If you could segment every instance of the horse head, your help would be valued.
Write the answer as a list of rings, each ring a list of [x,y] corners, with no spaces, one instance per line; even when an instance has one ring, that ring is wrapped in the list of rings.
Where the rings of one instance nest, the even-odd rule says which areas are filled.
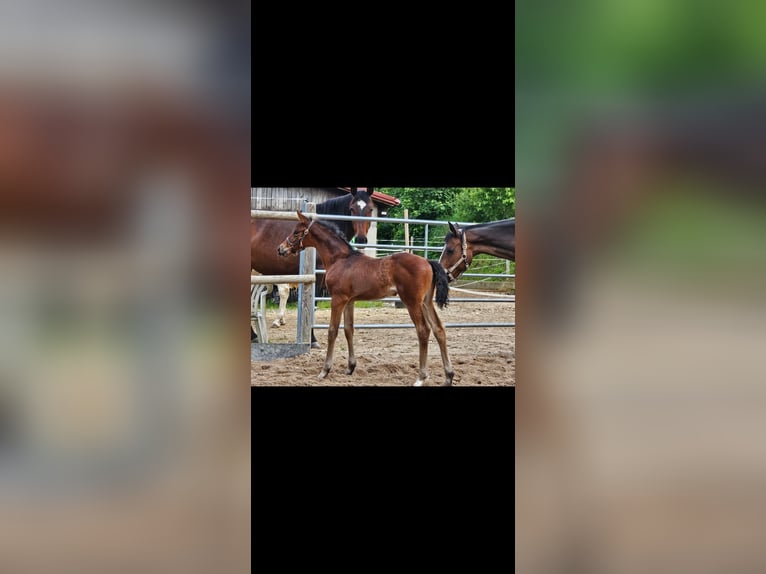
[[[468,250],[464,232],[460,229],[459,225],[448,222],[450,231],[445,237],[445,242],[439,262],[446,272],[450,282],[454,281],[461,274],[468,269],[470,262],[469,256],[471,255]],[[458,271],[461,264],[463,268]]]
[[[371,194],[365,190],[356,190],[352,189],[351,193],[350,208],[351,215],[356,216],[368,217],[372,216],[373,204]],[[356,238],[355,242],[358,244],[367,244],[367,235],[371,223],[369,220],[365,221],[357,220],[353,221],[354,233]]]
[[[303,241],[308,235],[313,222],[299,211],[296,211],[298,218],[298,222],[292,231],[277,248],[277,251],[280,256],[286,256],[299,253],[305,248]]]

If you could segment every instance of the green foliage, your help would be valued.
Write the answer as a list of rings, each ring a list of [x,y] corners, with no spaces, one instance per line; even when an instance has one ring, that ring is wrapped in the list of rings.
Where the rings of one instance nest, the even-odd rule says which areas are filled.
[[[508,273],[515,274],[515,262],[502,260],[486,254],[478,254],[473,259],[469,272],[472,273],[490,273],[505,274],[508,267]],[[508,281],[508,279],[498,278],[482,278],[482,281]],[[468,278],[461,278],[465,281],[471,280]]]
[[[473,222],[479,223],[511,218],[515,216],[515,188],[464,188],[456,200],[453,218],[458,221]]]
[[[404,218],[404,209],[408,210],[408,217],[412,219],[422,219],[476,222],[485,222],[515,217],[515,188],[381,188],[380,191],[398,198],[402,201],[401,206],[389,209],[389,217]],[[402,225],[380,223],[378,227],[378,238],[379,242],[394,241],[400,244],[404,239],[404,229]],[[429,245],[439,245],[448,227],[431,226],[429,233]],[[410,227],[411,236],[416,238],[414,243],[423,245],[423,227],[419,225]]]
[[[389,209],[389,217],[404,218],[404,210],[408,209],[408,218],[413,219],[421,219],[444,220],[452,216],[455,199],[462,188],[383,188],[379,191],[401,199],[401,206]],[[403,242],[404,236],[404,227],[399,224],[385,224],[381,223],[378,227],[378,239],[392,241]],[[423,233],[421,225],[410,229],[414,232]]]
[[[382,188],[382,192],[399,198],[402,202],[401,206],[389,209],[389,216],[394,217],[403,217],[405,208],[409,211],[409,217],[415,219],[444,219],[451,215],[452,206],[457,196],[463,188]]]

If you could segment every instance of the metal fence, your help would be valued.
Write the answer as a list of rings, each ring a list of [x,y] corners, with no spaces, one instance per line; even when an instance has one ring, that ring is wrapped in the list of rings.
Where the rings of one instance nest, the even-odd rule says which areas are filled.
[[[366,244],[363,248],[371,248],[383,253],[407,251],[422,251],[424,255],[430,252],[441,252],[443,248],[443,237],[441,245],[429,245],[430,226],[439,225],[448,226],[448,221],[382,217],[366,217],[305,213],[309,218],[325,220],[367,220],[375,222],[397,223],[420,226],[424,226],[423,244],[416,244],[411,241],[409,245],[397,244]],[[449,298],[452,303],[492,303],[515,302],[515,295],[492,295],[485,293],[478,297],[459,297]],[[476,322],[474,323],[445,323],[446,328],[515,328],[515,322]],[[272,219],[297,220],[296,213],[264,210],[251,210],[251,217]],[[371,323],[373,324],[354,324],[355,329],[389,329],[414,328],[413,323],[395,324]],[[488,278],[515,279],[515,273],[489,273],[465,272],[460,277],[469,278]],[[306,325],[301,326],[308,318],[300,311],[308,306],[300,300],[310,290],[302,290],[299,294],[299,309],[298,342],[302,342],[301,332],[305,333]],[[316,297],[312,288],[310,292],[311,301],[310,308],[314,310],[317,301],[330,301],[332,297]],[[401,300],[397,297],[388,297],[379,300],[386,302],[397,302]],[[329,324],[311,324],[314,329],[327,329]],[[451,290],[473,294],[478,292],[452,287]],[[305,254],[301,261],[300,274],[305,276],[304,260]],[[474,225],[469,222],[453,222],[461,226]],[[324,269],[316,269],[315,274],[324,273]],[[261,276],[264,282],[268,282],[269,276]]]

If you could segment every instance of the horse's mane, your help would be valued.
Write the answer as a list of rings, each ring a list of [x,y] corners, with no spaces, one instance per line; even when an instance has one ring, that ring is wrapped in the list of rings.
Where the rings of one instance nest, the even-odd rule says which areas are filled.
[[[499,226],[515,225],[515,218],[506,219],[481,223],[476,224],[464,227],[464,229],[473,229],[479,227],[484,228],[488,228],[492,227]]]
[[[316,205],[316,212],[322,214],[329,214],[350,215],[350,205],[352,197],[349,193],[344,195],[330,199]],[[367,194],[368,199],[371,199],[371,195]],[[363,193],[367,193],[365,192],[358,192],[358,194]]]
[[[346,195],[327,200],[323,202],[316,204],[316,212],[322,214],[350,214],[349,203],[350,205],[350,197]]]
[[[351,215],[350,202],[351,204],[351,196],[348,194],[327,200],[316,205],[316,213],[322,214],[345,215]],[[351,221],[345,220],[334,222],[336,228],[342,232],[344,237],[348,240],[348,234],[354,236],[354,227]]]
[[[316,220],[315,223],[320,225],[326,228],[330,231],[337,237],[345,244],[349,247],[352,253],[358,255],[362,254],[362,252],[349,242],[345,234],[342,230],[334,221],[328,220]]]
[[[497,226],[505,226],[510,225],[515,228],[515,218],[510,218],[508,219],[500,220],[464,226],[461,229],[465,231],[477,228],[484,229],[491,228]],[[445,240],[450,239],[457,236],[450,230],[448,230],[445,237]]]

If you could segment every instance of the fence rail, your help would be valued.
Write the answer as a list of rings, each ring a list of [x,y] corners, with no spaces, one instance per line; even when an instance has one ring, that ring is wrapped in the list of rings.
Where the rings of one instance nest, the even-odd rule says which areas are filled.
[[[298,332],[304,334],[298,337],[300,342],[306,340],[306,321],[310,320],[312,329],[326,329],[330,326],[326,324],[314,324],[312,314],[307,310],[315,308],[315,301],[330,301],[331,297],[314,297],[314,289],[306,290],[306,284],[315,282],[315,274],[324,273],[324,269],[311,270],[308,274],[301,259],[300,275],[260,276],[251,276],[251,284],[282,283],[303,283],[304,287],[300,292],[299,301],[308,295],[310,299],[310,304],[306,301],[299,302]],[[319,214],[313,213],[313,205],[309,211],[303,210],[305,217],[316,220],[365,220],[388,223],[405,223],[411,225],[425,225],[425,245],[412,244],[408,245],[377,244],[357,245],[361,248],[371,248],[394,251],[441,251],[444,247],[427,245],[429,238],[428,225],[448,225],[448,221],[383,217],[367,217]],[[291,211],[251,210],[251,218],[298,221],[296,213]],[[515,322],[483,322],[479,323],[446,323],[444,327],[453,328],[515,328]],[[510,297],[495,296],[491,298],[474,298],[460,297],[452,298],[451,302],[490,302],[494,303],[515,302],[515,295]],[[390,329],[415,328],[411,322],[404,324],[354,324],[355,329]],[[504,279],[516,278],[516,274],[463,273],[461,277],[490,277]],[[386,297],[382,301],[400,301],[399,297]],[[475,224],[470,222],[451,222],[463,226]]]
[[[458,297],[449,297],[449,303],[458,302],[470,303],[487,302],[515,302],[515,296],[507,297],[495,297],[497,298],[489,299],[470,298]],[[388,297],[376,300],[376,301],[389,302],[399,302],[401,298],[395,297]],[[315,301],[331,301],[331,297],[315,297]]]
[[[447,328],[482,328],[505,327],[515,327],[515,323],[493,323],[444,323],[443,326]],[[362,328],[369,329],[385,329],[414,328],[414,324],[410,323],[404,324],[356,324],[355,322],[354,327],[356,329]],[[326,329],[330,326],[327,324],[316,324],[312,326],[317,329]],[[344,326],[342,322],[338,328],[342,330]]]
[[[265,284],[303,283],[311,283],[315,282],[315,276],[310,274],[301,274],[299,275],[251,275],[251,285],[256,284],[260,285]]]
[[[345,220],[352,221],[359,220],[390,223],[424,224],[435,225],[449,225],[447,221],[417,219],[396,218],[386,217],[374,217],[352,216],[324,214],[310,213],[303,213],[308,219],[316,219]],[[251,210],[251,217],[256,218],[264,218],[284,220],[297,220],[297,216],[294,212],[262,210]],[[474,223],[467,222],[452,222],[461,226],[474,225]]]

